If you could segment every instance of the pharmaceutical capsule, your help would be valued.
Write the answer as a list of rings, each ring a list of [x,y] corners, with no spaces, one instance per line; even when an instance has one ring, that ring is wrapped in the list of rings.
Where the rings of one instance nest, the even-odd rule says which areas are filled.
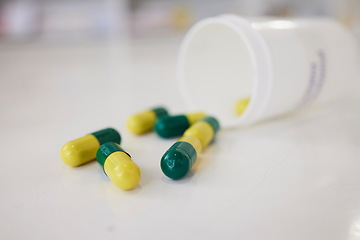
[[[111,128],[107,128],[87,135],[85,136],[69,142],[64,145],[61,150],[61,158],[67,165],[75,167],[81,165],[90,161],[95,160],[97,151],[101,145],[107,142],[115,142],[120,144],[121,140],[120,134],[116,130]]]
[[[202,149],[206,147],[214,138],[220,127],[218,122],[215,118],[211,117],[205,117],[190,127],[176,143],[171,146],[168,150],[162,157],[160,164],[162,170],[165,175],[170,178],[175,179],[179,179],[185,176],[189,171],[195,162]]]
[[[126,124],[128,129],[131,133],[136,134],[138,135],[143,134],[152,130],[156,121],[159,117],[165,116],[169,115],[166,109],[161,107],[158,108],[156,108],[138,113],[129,117],[127,120]]]
[[[155,124],[155,131],[160,137],[167,138],[178,136],[181,136],[188,128],[199,120],[205,117],[206,115],[205,113],[201,112],[197,112],[193,113],[190,113],[185,115],[169,116],[165,116],[158,119]]]
[[[96,154],[96,158],[100,165],[102,166],[105,173],[116,186],[124,190],[128,190],[133,188],[139,183],[141,175],[139,167],[131,160],[131,156],[126,152],[117,144],[112,142],[109,142],[102,145],[98,150]]]
[[[237,116],[239,116],[243,114],[243,113],[246,109],[250,100],[250,98],[244,98],[246,99],[241,99],[236,102],[234,107],[234,111]]]

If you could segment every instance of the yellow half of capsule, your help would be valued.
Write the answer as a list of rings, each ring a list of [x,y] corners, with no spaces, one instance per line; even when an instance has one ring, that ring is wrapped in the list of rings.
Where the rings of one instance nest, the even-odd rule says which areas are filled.
[[[246,109],[250,100],[250,98],[247,98],[239,100],[235,103],[234,107],[234,111],[237,116],[239,116],[243,114],[243,113]]]
[[[157,118],[157,116],[154,111],[150,110],[149,110],[130,116],[127,120],[126,125],[128,129],[131,133],[139,135],[147,132],[152,130],[155,122]]]
[[[117,151],[109,155],[106,159],[104,165],[104,170],[107,175],[114,184],[118,187],[124,190],[128,190],[133,188],[139,183],[141,175],[139,167],[135,164],[125,152]]]
[[[202,148],[204,148],[211,142],[214,137],[215,133],[211,125],[208,123],[204,121],[199,121],[193,125],[188,129],[185,131],[184,136],[193,136],[197,138],[201,143]]]
[[[100,146],[99,142],[96,137],[90,134],[85,136],[69,142],[64,145],[61,150],[60,154],[63,161],[65,163],[70,166],[75,167],[83,164],[93,160],[96,158],[96,153]]]
[[[188,120],[190,125],[192,125],[201,119],[207,116],[206,115],[206,114],[202,112],[196,112],[194,113],[190,113],[185,115]]]
[[[179,139],[178,142],[186,142],[190,144],[195,148],[196,152],[199,155],[200,154],[202,150],[202,146],[200,141],[197,137],[190,135],[185,135]]]

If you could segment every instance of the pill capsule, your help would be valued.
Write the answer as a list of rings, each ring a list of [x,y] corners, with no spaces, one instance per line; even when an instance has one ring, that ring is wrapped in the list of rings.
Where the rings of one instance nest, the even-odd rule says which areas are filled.
[[[166,109],[161,107],[157,108],[156,108],[138,113],[129,117],[127,120],[126,124],[128,129],[131,133],[136,134],[138,135],[143,134],[152,130],[157,119],[160,117],[168,115],[168,113]]]
[[[116,186],[124,190],[128,190],[133,188],[139,183],[141,175],[139,167],[131,160],[131,156],[126,152],[117,144],[112,142],[109,142],[102,145],[98,150],[96,154],[96,158],[99,164],[102,166],[105,173]]]
[[[239,116],[243,114],[243,113],[246,109],[250,100],[250,98],[244,98],[246,99],[241,99],[236,102],[234,106],[234,111],[237,116]]]
[[[169,138],[177,136],[181,136],[189,127],[199,120],[205,117],[206,115],[205,113],[201,112],[196,112],[194,113],[190,113],[185,115],[169,116],[165,116],[158,119],[155,124],[155,132],[161,137],[165,138]]]
[[[97,151],[101,145],[107,142],[115,142],[120,144],[121,140],[120,134],[116,130],[111,128],[107,128],[87,135],[85,136],[69,142],[64,145],[61,150],[61,158],[67,165],[75,167],[81,165],[90,161],[95,160]]]
[[[215,118],[211,117],[205,117],[196,123],[186,130],[182,137],[174,144],[173,144],[163,156],[160,163],[161,168],[164,174],[168,177],[174,179],[179,179],[185,176],[189,171],[195,162],[199,153],[212,141],[218,131],[220,126],[218,122]]]

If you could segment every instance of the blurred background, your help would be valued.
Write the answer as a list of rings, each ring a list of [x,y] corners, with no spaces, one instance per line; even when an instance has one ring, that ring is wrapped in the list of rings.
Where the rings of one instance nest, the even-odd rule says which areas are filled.
[[[193,23],[203,18],[224,13],[233,13],[243,15],[262,15],[288,17],[307,16],[331,16],[341,21],[360,36],[360,0],[354,0],[230,0],[143,0],[66,0],[62,1],[50,0],[0,0],[0,42],[55,41],[59,42],[84,41],[95,41],[117,37],[124,38],[144,38],[180,36]]]
[[[130,236],[134,239],[187,239],[191,236],[196,239],[275,239],[360,240],[359,171],[360,142],[359,81],[355,87],[359,90],[356,96],[334,103],[328,108],[316,108],[308,113],[267,123],[253,128],[220,131],[216,143],[205,150],[194,172],[188,178],[175,182],[165,178],[159,168],[159,158],[173,144],[173,140],[157,139],[153,132],[143,137],[134,137],[125,128],[125,120],[130,114],[161,104],[167,106],[173,115],[187,111],[177,87],[176,78],[176,61],[181,40],[190,26],[201,19],[225,13],[233,13],[245,16],[268,16],[291,17],[330,16],[337,19],[353,31],[360,40],[360,0],[0,0],[0,143],[2,156],[0,172],[0,239],[118,239]],[[64,165],[59,156],[61,146],[67,142],[108,126],[118,129],[123,139],[122,144],[142,170],[142,179],[138,188],[130,192],[120,191],[110,182],[96,162],[74,169]]]

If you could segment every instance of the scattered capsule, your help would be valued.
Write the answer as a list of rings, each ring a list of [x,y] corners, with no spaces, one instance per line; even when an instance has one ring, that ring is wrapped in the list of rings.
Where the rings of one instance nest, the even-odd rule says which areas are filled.
[[[234,111],[237,116],[239,116],[243,114],[243,113],[246,109],[250,100],[250,98],[244,98],[246,99],[241,99],[236,102],[234,107]]]
[[[165,138],[169,138],[177,136],[181,136],[188,128],[199,120],[205,117],[206,115],[205,113],[201,112],[196,112],[194,113],[190,113],[185,115],[169,116],[165,116],[158,119],[155,124],[155,131],[160,137]]]
[[[96,158],[99,164],[102,166],[105,173],[116,186],[124,190],[128,190],[133,188],[139,183],[141,175],[139,167],[131,160],[131,156],[121,148],[118,144],[111,142],[107,142],[101,146],[98,150],[96,154]]]
[[[195,162],[202,149],[206,147],[214,138],[220,127],[218,122],[215,118],[211,117],[205,117],[196,123],[186,130],[182,137],[176,143],[172,145],[162,157],[160,164],[162,170],[165,175],[170,178],[175,179],[179,179],[185,176],[189,171]]]
[[[143,134],[152,130],[156,121],[159,117],[165,116],[169,115],[166,109],[161,107],[157,108],[156,108],[138,113],[129,117],[127,120],[126,124],[129,131],[133,133],[138,135]]]
[[[116,130],[111,128],[107,128],[87,135],[85,136],[69,142],[64,145],[61,150],[61,157],[64,163],[68,164],[67,165],[75,167],[81,165],[90,161],[95,160],[97,151],[101,145],[107,142],[115,142],[120,144],[121,140],[120,134]]]

